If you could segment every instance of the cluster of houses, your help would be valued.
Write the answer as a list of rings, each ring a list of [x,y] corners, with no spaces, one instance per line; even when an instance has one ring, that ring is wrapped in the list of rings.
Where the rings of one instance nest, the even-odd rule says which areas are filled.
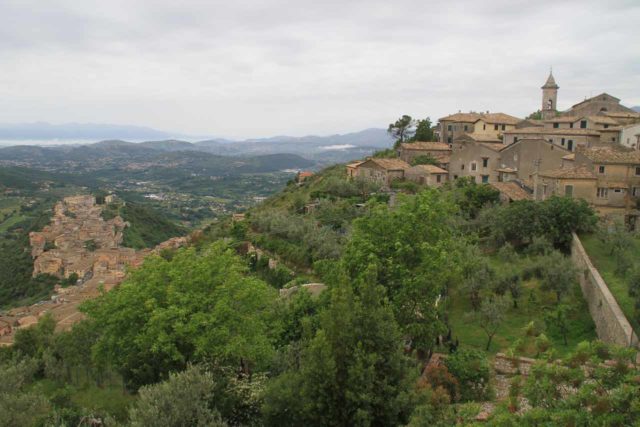
[[[459,112],[441,118],[434,129],[438,142],[406,142],[399,145],[395,158],[370,158],[347,165],[347,176],[373,180],[388,186],[393,180],[402,179],[430,186],[437,186],[462,177],[471,177],[475,182],[489,184],[499,190],[503,199],[507,201],[526,199],[542,200],[554,195],[584,198],[602,214],[624,214],[631,221],[640,214],[636,208],[640,195],[640,113],[620,104],[620,99],[604,93],[583,101],[562,112],[556,110],[558,87],[551,73],[542,88],[542,109],[531,118],[522,119],[503,113],[477,112]]]

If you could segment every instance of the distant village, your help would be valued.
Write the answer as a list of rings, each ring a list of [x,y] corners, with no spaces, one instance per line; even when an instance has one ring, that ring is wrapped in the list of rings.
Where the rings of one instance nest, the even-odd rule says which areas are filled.
[[[479,112],[459,112],[440,118],[434,129],[434,141],[400,142],[392,158],[373,157],[347,165],[347,176],[375,181],[387,187],[395,180],[413,181],[418,184],[437,187],[462,177],[468,177],[477,183],[486,183],[496,188],[505,202],[527,199],[542,200],[554,195],[583,198],[602,215],[623,215],[628,224],[634,225],[640,212],[637,207],[640,196],[640,113],[620,104],[620,99],[605,93],[584,100],[563,111],[557,111],[558,85],[551,72],[542,88],[541,110],[524,119],[503,113]]]

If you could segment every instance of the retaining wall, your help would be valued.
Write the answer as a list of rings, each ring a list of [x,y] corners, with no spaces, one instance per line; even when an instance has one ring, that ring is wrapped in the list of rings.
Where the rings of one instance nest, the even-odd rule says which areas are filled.
[[[598,337],[604,342],[622,346],[631,346],[640,347],[638,338],[608,287],[598,271],[593,265],[578,236],[574,233],[572,243],[571,253],[572,259],[579,271],[579,279],[582,292],[588,304],[589,310],[595,324]]]

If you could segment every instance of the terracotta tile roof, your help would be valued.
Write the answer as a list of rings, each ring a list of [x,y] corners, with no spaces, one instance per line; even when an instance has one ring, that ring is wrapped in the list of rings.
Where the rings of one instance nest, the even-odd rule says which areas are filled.
[[[598,147],[586,148],[580,147],[579,151],[580,153],[594,162],[599,163],[628,164],[640,164],[640,151],[634,150],[625,151],[618,149],[614,149],[610,147]]]
[[[473,123],[483,116],[479,113],[462,113],[460,112],[443,117],[438,120],[441,121],[445,121],[466,122]]]
[[[545,129],[538,127],[527,127],[525,128],[515,129],[507,131],[504,131],[504,134],[532,134],[555,135],[578,135],[599,136],[600,134],[597,130],[583,129],[562,129],[556,128],[552,129],[546,128]]]
[[[417,165],[411,168],[412,169],[419,169],[425,172],[427,172],[431,174],[448,174],[448,171],[445,170],[434,165],[430,165],[424,164],[426,165]]]
[[[364,163],[366,161],[355,161],[357,162],[353,162],[346,165],[348,167],[355,168]]]
[[[400,159],[390,158],[373,158],[369,160],[386,170],[405,170],[411,167],[408,163]]]
[[[482,114],[481,120],[485,121],[486,123],[497,124],[509,124],[514,125],[521,121],[521,119],[504,113],[489,113],[487,114]]]
[[[539,176],[553,178],[580,179],[596,179],[595,175],[586,167],[582,164],[581,166],[569,168],[562,168],[544,172],[539,173]]]
[[[591,116],[585,117],[588,119],[596,123],[602,124],[606,124],[619,125],[618,121],[617,121],[610,117],[602,115],[593,115],[595,116]]]
[[[442,151],[451,151],[449,144],[438,142],[415,142],[413,143],[402,143],[401,148],[409,150],[421,150]]]
[[[572,108],[574,108],[578,106],[592,101],[597,99],[598,98],[605,96],[611,97],[614,100],[619,102],[621,100],[617,98],[610,95],[606,93],[602,93],[600,94],[595,96],[584,100],[572,106]]]
[[[516,183],[511,181],[509,182],[497,182],[489,184],[492,186],[510,199],[514,201],[521,200],[529,200],[533,198],[527,191],[522,188]]]
[[[604,112],[603,114],[609,117],[618,118],[640,118],[640,112]]]

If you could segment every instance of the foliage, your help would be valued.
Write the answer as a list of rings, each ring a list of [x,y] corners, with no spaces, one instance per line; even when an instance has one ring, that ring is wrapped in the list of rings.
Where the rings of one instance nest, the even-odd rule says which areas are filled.
[[[410,139],[415,132],[415,121],[410,115],[404,115],[393,123],[389,124],[387,131],[392,138],[396,140],[394,148],[396,148],[402,143]]]
[[[417,120],[417,123],[415,133],[411,139],[415,141],[427,142],[436,141],[435,135],[432,127],[432,123],[429,117],[421,120]]]
[[[401,348],[400,334],[391,309],[384,296],[384,289],[370,280],[363,280],[358,284],[359,294],[354,294],[351,286],[344,282],[332,289],[331,301],[325,312],[321,313],[321,326],[312,339],[305,344],[299,361],[274,380],[267,389],[264,410],[266,425],[288,426],[299,425],[397,425],[407,420],[409,405],[409,373]]]
[[[485,355],[481,352],[476,350],[460,349],[445,359],[445,364],[450,373],[459,381],[460,387],[460,400],[465,401],[475,400],[476,401],[481,401],[489,397],[491,391],[489,386],[490,372],[489,364]]]
[[[35,392],[28,390],[37,369],[37,364],[27,358],[18,362],[14,361],[0,362],[0,426],[22,426],[33,425],[39,417],[45,414],[49,407],[47,400],[41,395]]]
[[[179,250],[170,261],[156,256],[147,258],[142,267],[133,271],[119,287],[95,300],[87,302],[84,309],[97,328],[99,335],[93,349],[96,360],[113,364],[123,376],[129,387],[133,389],[165,378],[170,371],[183,368],[189,363],[204,360],[214,360],[222,366],[232,366],[243,373],[263,369],[273,353],[272,343],[274,338],[272,319],[275,291],[260,280],[249,277],[243,262],[222,243],[215,243],[197,254],[194,248]]]
[[[538,110],[530,114],[525,118],[527,119],[538,120],[542,120],[542,111],[540,110]]]
[[[459,275],[455,263],[457,248],[452,224],[444,220],[455,213],[455,208],[439,191],[427,189],[414,196],[399,196],[397,204],[393,209],[383,204],[373,207],[368,216],[353,221],[352,237],[345,247],[342,263],[350,279],[356,281],[373,267],[375,274],[371,279],[385,287],[397,319],[404,332],[412,341],[412,348],[423,352],[431,348],[437,335],[445,330],[435,302],[451,281]]]
[[[438,166],[439,165],[439,161],[434,157],[430,154],[426,154],[428,155],[421,155],[416,157],[410,162],[412,166],[419,165],[434,165]]]
[[[477,312],[473,314],[475,320],[486,334],[488,338],[486,346],[486,351],[489,351],[493,337],[504,320],[509,304],[507,300],[503,297],[495,297],[493,298],[483,300]]]
[[[130,224],[124,230],[123,246],[139,249],[154,246],[173,237],[176,237],[185,234],[185,229],[168,220],[158,212],[151,208],[142,204],[129,201],[119,209],[119,213],[123,220]]]
[[[561,298],[567,294],[572,285],[576,280],[576,269],[570,259],[558,251],[554,251],[542,260],[545,266],[542,275],[542,289],[549,290],[556,292],[558,302],[560,302]]]
[[[151,425],[161,427],[216,426],[226,426],[219,413],[215,408],[214,379],[212,374],[196,366],[190,366],[185,370],[179,373],[172,373],[166,381],[156,384],[142,387],[139,391],[139,398],[135,406],[131,408],[129,418],[132,427],[138,426],[142,427]]]
[[[468,218],[476,218],[481,209],[485,206],[495,204],[499,202],[499,191],[487,184],[477,184],[472,177],[463,177],[456,179],[452,187],[453,193],[453,198],[455,202],[459,207],[463,215]]]

